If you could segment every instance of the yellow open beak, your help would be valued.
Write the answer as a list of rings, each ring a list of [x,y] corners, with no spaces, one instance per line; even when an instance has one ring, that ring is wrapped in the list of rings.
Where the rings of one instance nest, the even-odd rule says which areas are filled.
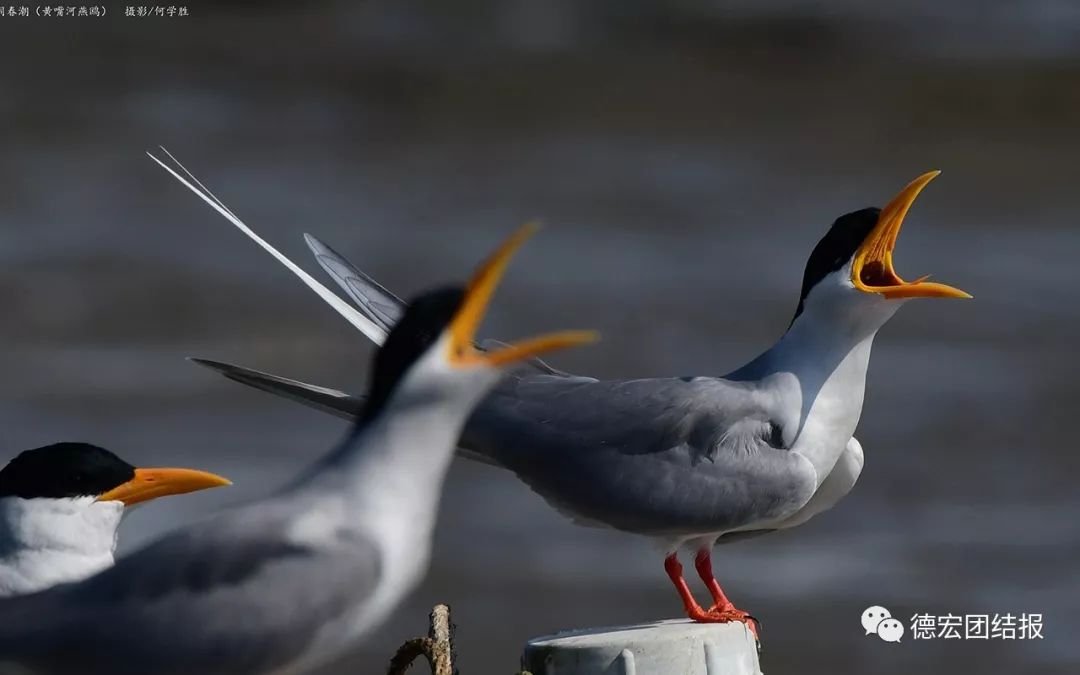
[[[121,501],[127,506],[165,496],[182,494],[209,488],[231,485],[231,481],[215,474],[191,469],[173,468],[137,468],[132,479],[99,496],[97,501]]]
[[[948,285],[926,281],[928,275],[910,282],[904,281],[895,271],[892,260],[892,253],[904,219],[910,207],[923,188],[941,172],[935,170],[923,174],[910,183],[881,210],[877,223],[856,252],[852,267],[852,283],[861,291],[880,294],[887,298],[933,297],[954,298],[972,298],[970,294]]]
[[[459,366],[477,365],[482,363],[497,367],[549,352],[595,341],[600,337],[596,331],[563,331],[526,339],[493,351],[480,351],[474,347],[475,336],[496,287],[512,255],[539,227],[533,223],[528,223],[522,227],[479,267],[467,286],[463,303],[450,325],[450,362]]]

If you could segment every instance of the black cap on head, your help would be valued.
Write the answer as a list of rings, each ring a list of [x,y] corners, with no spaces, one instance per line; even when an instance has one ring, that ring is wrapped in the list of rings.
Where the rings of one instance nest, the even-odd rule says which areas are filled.
[[[812,288],[828,275],[843,267],[851,259],[878,222],[880,209],[871,207],[843,215],[835,221],[826,234],[815,247],[809,258],[805,269],[799,303],[792,322],[802,313],[805,301]]]
[[[409,368],[434,344],[453,319],[463,303],[465,292],[461,286],[447,287],[424,293],[409,302],[403,316],[393,327],[374,358],[368,401],[364,409],[363,420],[370,420],[383,409],[398,382]]]
[[[135,474],[135,468],[109,451],[93,445],[82,443],[63,442],[22,452],[8,463],[0,472],[0,497],[43,498],[67,498],[100,495],[132,479]]]

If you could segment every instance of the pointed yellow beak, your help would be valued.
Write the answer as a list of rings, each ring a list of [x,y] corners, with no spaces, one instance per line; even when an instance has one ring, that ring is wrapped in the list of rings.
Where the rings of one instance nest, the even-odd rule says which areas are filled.
[[[477,365],[481,363],[496,367],[506,365],[545,353],[595,341],[600,337],[596,331],[567,331],[551,333],[523,340],[493,351],[479,351],[474,345],[476,332],[485,315],[487,307],[511,257],[539,227],[534,223],[527,223],[502,244],[477,270],[468,284],[463,302],[450,326],[450,362],[459,366]]]
[[[910,282],[903,280],[895,271],[892,260],[892,253],[905,216],[922,189],[941,172],[934,170],[926,173],[913,180],[881,210],[877,223],[856,252],[852,267],[852,283],[861,291],[880,294],[887,298],[933,297],[954,298],[972,298],[970,294],[948,285],[927,281],[928,275]]]
[[[137,468],[132,479],[99,496],[97,501],[121,501],[127,506],[165,496],[182,494],[209,488],[232,485],[231,481],[215,474],[191,469],[173,468]]]

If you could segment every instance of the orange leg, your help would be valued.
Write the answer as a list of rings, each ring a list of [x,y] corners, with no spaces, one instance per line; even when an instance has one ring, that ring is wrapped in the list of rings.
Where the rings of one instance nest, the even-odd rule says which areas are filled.
[[[699,605],[693,596],[683,575],[683,568],[677,557],[677,553],[672,553],[665,558],[665,570],[676,589],[684,605],[685,611],[688,617],[697,622],[709,622],[713,621],[709,614]]]
[[[695,567],[700,577],[708,589],[713,599],[714,603],[707,613],[711,615],[723,617],[722,621],[739,621],[746,624],[757,639],[759,637],[758,628],[758,621],[748,613],[735,607],[723,591],[713,573],[710,549],[702,548],[695,557]]]
[[[700,549],[695,558],[695,565],[697,572],[709,591],[713,599],[714,603],[712,609],[721,611],[735,609],[734,605],[726,596],[715,577],[713,572],[711,560],[711,555],[709,549]]]

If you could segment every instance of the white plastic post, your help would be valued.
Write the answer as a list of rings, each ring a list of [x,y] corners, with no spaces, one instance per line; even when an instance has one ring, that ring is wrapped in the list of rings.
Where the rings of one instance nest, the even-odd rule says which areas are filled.
[[[581,629],[532,639],[526,644],[522,660],[523,669],[535,675],[760,675],[757,643],[743,623],[701,624],[682,619],[620,627]]]

